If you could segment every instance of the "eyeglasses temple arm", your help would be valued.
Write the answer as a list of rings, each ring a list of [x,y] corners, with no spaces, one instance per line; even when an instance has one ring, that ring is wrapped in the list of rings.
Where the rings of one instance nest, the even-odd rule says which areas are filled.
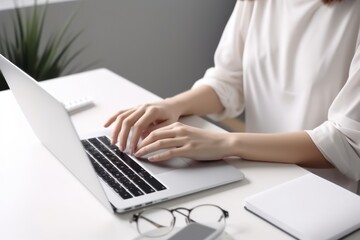
[[[225,210],[222,209],[223,213],[222,217],[221,215],[218,221],[219,222],[224,218],[228,218],[229,216],[229,212]]]
[[[147,221],[158,228],[165,227],[164,225],[159,224],[155,222],[150,219],[140,215],[139,218],[141,218]]]

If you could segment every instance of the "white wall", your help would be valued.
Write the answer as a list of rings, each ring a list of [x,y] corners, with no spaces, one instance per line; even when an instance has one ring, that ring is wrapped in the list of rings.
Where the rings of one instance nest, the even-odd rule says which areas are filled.
[[[84,64],[93,61],[99,61],[94,67],[105,67],[150,90],[163,97],[167,97],[191,87],[194,81],[201,77],[206,69],[213,65],[213,55],[221,34],[234,5],[235,1],[213,0],[85,0],[79,1],[52,4],[49,9],[47,24],[48,31],[58,29],[73,11],[79,9],[71,31],[85,29],[77,46],[89,45],[77,63]],[[0,23],[7,23],[11,11],[1,11],[0,16]]]

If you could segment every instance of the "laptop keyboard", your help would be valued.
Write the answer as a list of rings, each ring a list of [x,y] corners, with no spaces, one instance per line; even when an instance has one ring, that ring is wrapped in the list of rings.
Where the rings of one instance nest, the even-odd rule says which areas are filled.
[[[110,139],[106,136],[102,136],[100,137],[87,139],[81,141],[91,162],[92,163],[97,174],[123,199],[127,199],[144,195],[144,194],[148,194],[166,189],[166,187],[125,153],[120,150],[117,145],[112,145]]]

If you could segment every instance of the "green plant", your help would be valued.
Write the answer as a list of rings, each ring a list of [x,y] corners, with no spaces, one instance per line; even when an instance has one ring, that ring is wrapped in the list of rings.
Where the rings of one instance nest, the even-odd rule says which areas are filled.
[[[71,15],[60,31],[53,33],[48,39],[44,39],[44,27],[48,4],[38,5],[36,0],[35,0],[31,10],[16,6],[10,28],[6,28],[2,25],[2,33],[0,37],[0,53],[6,57],[16,65],[35,79],[39,81],[57,77],[61,75],[66,71],[69,73],[74,72],[77,68],[68,69],[73,60],[84,50],[84,47],[72,52],[72,47],[74,43],[80,35],[82,31],[72,35],[68,34],[68,29],[76,14],[76,11]],[[6,83],[1,74],[0,86]],[[8,34],[8,29],[11,29],[12,34]]]

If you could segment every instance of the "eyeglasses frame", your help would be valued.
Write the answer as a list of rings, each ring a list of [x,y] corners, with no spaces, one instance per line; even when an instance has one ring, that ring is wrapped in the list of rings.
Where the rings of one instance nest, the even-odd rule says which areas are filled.
[[[138,221],[141,216],[142,218],[155,226],[159,228],[162,227],[166,227],[153,221],[152,220],[142,216],[142,214],[147,211],[150,210],[157,210],[155,209],[164,210],[170,212],[173,218],[171,222],[171,230],[168,232],[164,234],[156,236],[157,237],[165,236],[166,235],[170,233],[173,229],[175,225],[176,221],[176,216],[174,215],[174,211],[184,216],[186,224],[188,224],[192,222],[196,222],[194,220],[190,219],[190,215],[193,210],[199,207],[206,206],[210,206],[215,207],[221,210],[223,214],[224,220],[226,223],[225,219],[229,217],[229,212],[225,210],[219,206],[214,204],[201,204],[189,209],[190,208],[180,207],[171,209],[159,207],[149,208],[143,210],[137,213],[133,214],[131,220],[130,218],[130,223],[136,222],[137,228],[137,230],[140,235],[145,235],[140,231]],[[187,211],[187,214],[181,212],[181,210],[186,211]],[[221,217],[218,221],[222,220]]]

